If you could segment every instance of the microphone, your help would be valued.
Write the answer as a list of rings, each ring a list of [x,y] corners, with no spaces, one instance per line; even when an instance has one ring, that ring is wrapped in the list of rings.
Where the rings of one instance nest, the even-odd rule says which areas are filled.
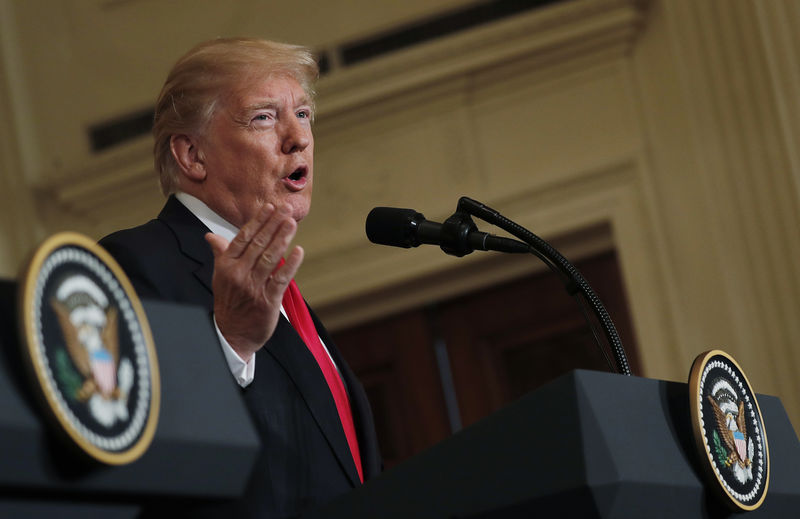
[[[445,253],[461,257],[475,250],[488,250],[512,253],[530,253],[530,247],[526,243],[512,239],[501,237],[478,231],[476,226],[467,213],[458,212],[452,216],[443,224],[429,221],[420,213],[414,210],[388,207],[375,207],[368,215],[366,221],[366,233],[369,240],[377,244],[409,248],[425,244],[439,245]]]

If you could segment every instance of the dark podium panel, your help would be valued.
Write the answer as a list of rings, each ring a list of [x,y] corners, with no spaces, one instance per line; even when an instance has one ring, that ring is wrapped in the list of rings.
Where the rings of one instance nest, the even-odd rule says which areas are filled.
[[[0,282],[0,475],[0,517],[136,517],[141,504],[173,499],[233,499],[243,492],[259,447],[259,440],[235,383],[227,369],[209,317],[202,309],[159,302],[143,301],[156,346],[161,382],[161,408],[155,436],[149,448],[139,460],[127,465],[114,467],[82,462],[45,428],[38,408],[32,400],[30,382],[24,377],[16,339],[15,288],[14,283]]]
[[[304,519],[371,518],[470,518],[589,517],[616,518],[720,518],[738,515],[721,506],[705,485],[691,431],[688,385],[591,371],[574,371],[468,428],[317,511],[304,515]],[[758,395],[765,424],[772,463],[768,494],[763,506],[746,517],[796,517],[800,508],[800,443],[778,398]]]

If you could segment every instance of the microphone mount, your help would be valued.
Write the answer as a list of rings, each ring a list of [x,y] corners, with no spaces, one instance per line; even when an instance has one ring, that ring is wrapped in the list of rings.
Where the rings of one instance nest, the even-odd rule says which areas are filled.
[[[447,254],[461,257],[474,251],[475,249],[469,242],[470,233],[478,232],[478,228],[468,213],[458,210],[442,224],[440,248]]]

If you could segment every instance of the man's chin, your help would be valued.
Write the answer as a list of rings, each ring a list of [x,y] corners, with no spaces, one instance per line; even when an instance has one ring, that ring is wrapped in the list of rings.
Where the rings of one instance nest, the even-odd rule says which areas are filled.
[[[306,217],[309,211],[307,209],[303,211],[295,212],[293,210],[293,217],[296,222],[299,223]]]
[[[290,197],[283,202],[291,207],[290,213],[294,219],[298,223],[305,218],[308,214],[310,210],[310,202],[307,198],[297,199],[291,199],[294,197]]]

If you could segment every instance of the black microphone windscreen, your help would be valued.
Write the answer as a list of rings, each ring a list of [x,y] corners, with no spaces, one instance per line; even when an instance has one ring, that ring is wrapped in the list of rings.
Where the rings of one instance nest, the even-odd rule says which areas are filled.
[[[368,215],[366,221],[366,235],[372,243],[408,248],[419,245],[414,236],[414,230],[417,222],[424,219],[423,215],[412,209],[406,209],[386,207],[375,207]]]

